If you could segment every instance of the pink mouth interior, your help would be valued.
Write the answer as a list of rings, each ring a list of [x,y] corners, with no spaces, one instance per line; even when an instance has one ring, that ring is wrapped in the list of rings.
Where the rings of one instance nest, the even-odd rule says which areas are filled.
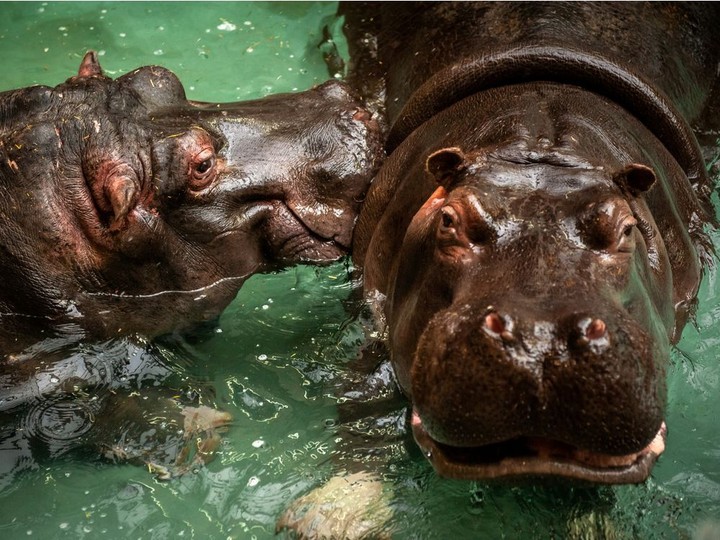
[[[667,431],[664,421],[651,442],[642,451],[620,456],[603,454],[577,448],[565,443],[537,437],[525,437],[480,447],[468,448],[453,447],[434,441],[425,430],[417,412],[413,410],[412,427],[416,441],[440,475],[454,478],[471,479],[482,479],[531,476],[553,476],[604,484],[638,483],[644,481],[649,475],[654,463],[664,450]]]

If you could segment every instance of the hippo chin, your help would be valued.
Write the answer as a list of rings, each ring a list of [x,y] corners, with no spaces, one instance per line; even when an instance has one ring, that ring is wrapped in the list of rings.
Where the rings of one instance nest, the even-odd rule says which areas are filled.
[[[0,255],[3,271],[0,306],[3,321],[0,342],[5,349],[21,349],[40,332],[78,332],[94,339],[133,333],[154,336],[217,316],[251,274],[294,263],[332,261],[347,253],[360,204],[382,153],[378,125],[343,83],[330,82],[304,92],[238,103],[218,104],[187,102],[181,82],[162,67],[143,67],[113,81],[104,75],[94,53],[87,53],[76,76],[54,88],[38,86],[0,93]]]
[[[717,7],[709,4],[678,4],[647,7],[634,3],[492,3],[480,2],[365,6],[349,3],[343,7],[354,66],[349,80],[387,115],[388,156],[370,190],[355,233],[354,260],[363,271],[366,295],[379,305],[396,380],[413,405],[410,421],[416,441],[441,475],[471,479],[548,476],[603,483],[633,483],[645,480],[665,445],[666,374],[671,345],[677,342],[692,310],[710,244],[703,228],[716,224],[709,200],[710,182],[692,126],[718,123],[713,103],[720,50]]]

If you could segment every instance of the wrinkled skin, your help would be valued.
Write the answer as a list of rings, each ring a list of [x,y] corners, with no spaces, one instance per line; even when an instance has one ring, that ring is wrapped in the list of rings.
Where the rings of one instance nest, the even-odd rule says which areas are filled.
[[[39,332],[78,333],[94,339],[136,333],[152,337],[217,317],[250,275],[292,263],[333,261],[347,252],[358,209],[381,154],[377,124],[341,82],[330,82],[307,91],[240,103],[216,104],[187,102],[181,82],[162,67],[143,67],[114,80],[104,76],[93,52],[87,54],[76,76],[55,88],[35,87],[0,93],[0,254],[4,280],[0,295],[2,326],[0,341],[4,351],[19,350],[34,341]]]
[[[162,479],[211,460],[230,415],[211,408],[212,392],[189,387],[175,375],[182,370],[172,353],[148,339],[216,319],[251,274],[301,262],[318,263],[333,261],[347,253],[360,204],[383,153],[378,125],[343,83],[332,81],[302,93],[272,96],[254,101],[222,104],[187,102],[180,80],[163,67],[143,67],[113,81],[104,75],[93,53],[87,53],[77,75],[55,88],[33,87],[0,93],[0,263],[4,276],[0,291],[0,425],[0,490],[11,484],[12,475],[78,448],[91,447],[109,459],[144,463]]]
[[[353,62],[349,79],[386,118],[388,157],[371,188],[355,232],[354,260],[363,270],[365,291],[384,325],[396,381],[412,403],[410,422],[416,441],[441,475],[475,479],[545,475],[602,483],[643,482],[665,445],[666,373],[671,345],[677,341],[690,314],[710,248],[703,228],[714,225],[710,183],[696,135],[718,126],[716,70],[720,57],[719,10],[712,4],[573,3],[481,3],[343,5]]]

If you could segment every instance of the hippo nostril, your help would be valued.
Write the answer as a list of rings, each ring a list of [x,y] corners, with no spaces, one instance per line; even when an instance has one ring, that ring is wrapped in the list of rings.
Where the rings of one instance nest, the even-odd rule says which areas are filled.
[[[486,329],[495,334],[500,336],[503,341],[508,342],[513,341],[513,335],[511,331],[512,329],[500,315],[495,310],[489,310],[484,319],[484,325]]]
[[[353,115],[353,119],[360,122],[367,123],[371,118],[371,114],[367,111],[363,109],[358,109]]]
[[[585,337],[589,340],[596,340],[604,337],[607,331],[607,327],[605,323],[602,319],[593,319],[589,324],[585,330]]]
[[[494,312],[486,314],[484,321],[485,326],[491,331],[497,334],[501,334],[505,329],[505,324],[503,320],[498,313]]]
[[[577,324],[577,330],[570,335],[572,335],[571,342],[573,342],[580,347],[587,347],[592,343],[607,337],[607,324],[600,318],[592,319],[587,317],[580,320]]]

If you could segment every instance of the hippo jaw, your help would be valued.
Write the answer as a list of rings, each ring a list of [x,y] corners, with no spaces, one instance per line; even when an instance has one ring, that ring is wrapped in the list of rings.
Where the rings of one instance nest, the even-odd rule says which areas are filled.
[[[482,480],[505,478],[547,476],[603,484],[617,484],[640,483],[648,478],[654,464],[665,448],[667,429],[664,422],[651,442],[642,450],[620,456],[582,450],[567,444],[543,438],[523,437],[492,444],[475,447],[455,447],[436,442],[424,428],[419,414],[413,408],[411,424],[415,440],[438,474],[448,478]]]

